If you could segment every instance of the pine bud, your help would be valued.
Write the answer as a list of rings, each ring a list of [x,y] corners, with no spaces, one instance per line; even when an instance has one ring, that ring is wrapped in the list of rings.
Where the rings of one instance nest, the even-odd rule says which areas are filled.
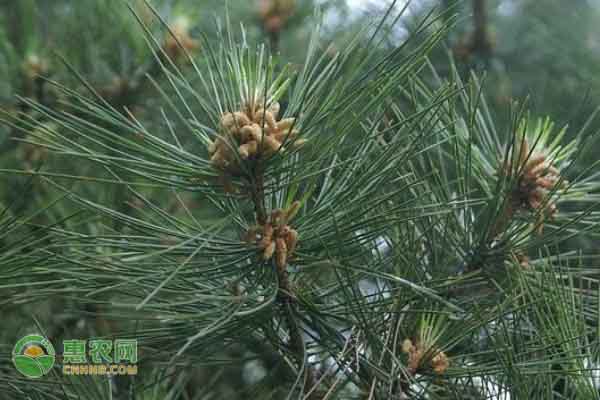
[[[46,60],[41,58],[36,54],[29,54],[23,63],[22,68],[27,78],[32,80],[39,76],[48,74],[49,68],[48,64]]]
[[[219,148],[211,157],[211,162],[215,165],[219,167],[223,167],[223,168],[227,166],[227,162],[225,158]]]
[[[271,155],[277,153],[280,149],[284,149],[283,148],[280,142],[279,142],[274,138],[270,136],[263,136],[263,141],[262,139],[264,150],[264,151],[267,155]]]
[[[241,130],[241,134],[242,141],[248,141],[253,140],[257,142],[261,141],[263,136],[262,131],[262,130],[258,124],[252,124],[244,126]]]
[[[286,211],[286,221],[291,221],[296,215],[300,209],[301,205],[299,201],[296,200],[290,205]]]
[[[241,106],[242,111],[229,112],[222,115],[220,122],[222,134],[230,137],[225,139],[217,138],[213,144],[208,144],[209,152],[212,156],[211,160],[214,166],[233,176],[238,176],[245,171],[241,164],[244,160],[253,159],[259,160],[263,155],[268,157],[280,151],[284,151],[283,142],[297,135],[298,131],[289,129],[296,119],[288,118],[278,122],[277,118],[280,108],[279,103],[275,102],[269,105],[267,109],[261,107],[259,99],[251,99]],[[238,158],[231,146],[228,141],[237,147]],[[297,144],[305,141],[296,140]]]
[[[278,126],[274,116],[273,115],[270,111],[262,109],[260,109],[256,114],[256,121],[261,127],[265,124],[271,131],[276,131],[278,128]]]
[[[284,131],[289,130],[293,125],[294,127],[296,118],[287,118],[281,120],[277,123],[277,127],[279,131]]]
[[[271,212],[271,216],[270,217],[271,223],[275,226],[281,226],[284,222],[285,213],[280,209],[276,209]]]
[[[448,358],[444,352],[438,352],[431,360],[431,364],[432,368],[436,374],[442,374],[446,371],[449,366],[449,362]]]
[[[221,123],[223,127],[229,130],[243,127],[252,123],[245,113],[239,112],[232,113],[225,113],[221,119]]]
[[[294,12],[295,6],[295,0],[260,0],[258,7],[258,13],[263,22],[264,30],[275,33],[280,31]]]
[[[443,374],[449,366],[449,360],[445,353],[429,346],[425,346],[421,343],[414,344],[410,339],[405,339],[402,344],[402,352],[408,355],[408,370],[413,374],[420,370],[427,361],[425,357],[429,354],[433,353],[433,356],[429,360],[429,364],[436,374]]]
[[[277,238],[276,243],[276,263],[279,268],[284,268],[287,264],[287,246],[285,240],[282,238]]]
[[[543,229],[543,223],[546,214],[553,215],[558,210],[550,197],[550,193],[557,188],[561,178],[559,170],[552,165],[546,154],[549,149],[531,149],[526,139],[516,145],[519,149],[513,151],[512,160],[504,160],[498,174],[511,178],[511,182],[515,181],[515,186],[511,190],[510,206],[501,217],[505,220],[510,220],[514,212],[520,209],[537,213],[539,216],[537,222],[539,234]]]
[[[276,249],[276,242],[272,241],[271,241],[265,249],[263,253],[263,258],[264,260],[268,260],[272,258],[274,253]]]
[[[406,354],[408,354],[413,351],[414,347],[413,342],[408,338],[404,340],[402,344],[402,352]]]
[[[527,164],[527,169],[525,172],[528,178],[534,177],[539,175],[543,173],[549,167],[545,163],[546,157],[542,155],[531,159]]]
[[[293,229],[289,229],[285,238],[286,243],[288,251],[288,255],[291,256],[295,251],[297,245],[298,239],[298,233],[297,231]]]
[[[191,52],[195,51],[199,47],[199,43],[190,36],[190,27],[189,29],[190,21],[185,17],[178,17],[170,26],[170,32],[166,33],[162,48],[168,57],[173,61],[178,61],[181,56],[185,54],[184,51]]]
[[[275,118],[277,118],[279,114],[280,110],[280,103],[278,102],[273,102],[268,108],[269,110]]]
[[[261,228],[257,226],[252,226],[246,233],[243,237],[244,241],[249,244],[252,244],[257,242]]]
[[[257,152],[258,147],[258,143],[257,142],[253,140],[240,146],[239,151],[240,157],[244,159],[248,159],[249,157],[254,156]]]
[[[280,131],[274,134],[274,138],[278,141],[282,143],[286,141],[292,140],[295,136],[297,136],[299,132],[297,130],[294,130],[290,131]]]
[[[306,139],[298,139],[294,141],[291,144],[293,148],[298,148],[304,145],[307,141]]]
[[[209,154],[214,154],[217,150],[217,146],[215,142],[211,141],[210,141],[207,147],[208,149]]]
[[[269,239],[269,240],[273,237],[274,231],[273,225],[271,223],[267,223],[264,228],[264,237]]]

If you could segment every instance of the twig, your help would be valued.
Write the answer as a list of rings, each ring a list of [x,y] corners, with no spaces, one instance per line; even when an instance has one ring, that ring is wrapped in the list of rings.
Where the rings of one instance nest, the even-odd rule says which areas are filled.
[[[308,363],[306,352],[306,344],[303,338],[300,326],[296,318],[295,313],[296,302],[285,265],[281,267],[277,267],[275,262],[272,262],[277,271],[278,283],[278,292],[277,301],[281,309],[289,334],[289,347],[300,366],[305,365],[304,393],[309,393],[308,399],[315,400],[319,398],[315,389],[316,381],[314,369]],[[253,174],[251,178],[249,192],[253,203],[257,221],[261,225],[267,224],[267,215],[264,196],[264,178],[262,166],[259,161],[254,169]]]
[[[474,35],[473,35],[472,48],[473,52],[482,56],[485,57],[489,56],[491,52],[491,48],[488,31],[486,5],[485,0],[473,0]]]

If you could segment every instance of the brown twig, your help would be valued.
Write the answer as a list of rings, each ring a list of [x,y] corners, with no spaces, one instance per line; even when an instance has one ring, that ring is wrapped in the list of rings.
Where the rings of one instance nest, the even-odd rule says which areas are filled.
[[[476,54],[486,57],[490,55],[492,49],[488,29],[488,23],[486,5],[485,0],[473,0],[473,7],[474,29],[472,44],[472,51]]]
[[[278,31],[271,31],[273,32],[268,32],[268,35],[271,52],[275,54],[279,51],[280,36],[280,32]]]
[[[250,184],[250,190],[249,190],[254,207],[256,217],[258,224],[263,225],[267,224],[267,217],[265,204],[264,199],[264,179],[262,167],[260,163],[257,163],[256,167],[255,167],[253,176],[253,180]]]
[[[272,265],[276,269],[278,280],[278,290],[277,301],[280,307],[284,321],[287,326],[289,335],[289,347],[297,362],[300,366],[304,365],[305,377],[303,393],[310,393],[309,400],[317,400],[318,393],[313,389],[316,384],[315,372],[311,366],[307,364],[306,349],[306,344],[302,336],[301,328],[295,315],[296,301],[286,268],[287,264],[278,266],[276,261],[272,260]],[[268,222],[264,196],[264,180],[263,169],[259,161],[253,171],[253,175],[250,180],[250,186],[248,191],[253,202],[256,219],[258,224],[264,225]]]

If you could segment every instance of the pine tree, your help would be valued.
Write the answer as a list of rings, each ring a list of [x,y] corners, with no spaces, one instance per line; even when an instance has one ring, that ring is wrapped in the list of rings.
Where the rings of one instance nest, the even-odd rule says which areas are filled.
[[[217,23],[202,31],[202,17],[189,14],[190,4],[153,1],[122,4],[91,0],[80,2],[37,3],[80,26],[90,57],[68,46],[57,66],[28,44],[12,47],[10,66],[19,65],[11,82],[24,82],[1,115],[9,133],[28,154],[20,168],[9,166],[1,170],[13,178],[31,175],[36,189],[6,226],[0,276],[3,313],[18,321],[20,312],[57,305],[65,311],[44,316],[36,327],[56,343],[73,337],[138,338],[140,345],[140,374],[134,378],[63,376],[59,364],[45,379],[31,383],[9,366],[0,368],[1,398],[46,399],[191,399],[195,398],[400,399],[593,399],[599,397],[597,367],[600,293],[596,275],[597,255],[579,244],[598,235],[598,165],[585,163],[596,140],[594,113],[576,129],[528,111],[526,102],[510,102],[507,117],[499,119],[481,76],[450,59],[431,63],[457,23],[454,8],[435,8],[403,17],[404,8],[392,3],[381,18],[364,17],[370,24],[355,32],[323,30],[312,3],[273,0],[224,8]],[[113,23],[113,34],[94,44],[93,31],[103,32]],[[12,9],[33,18],[33,1]],[[4,337],[7,343],[25,333],[17,326]],[[410,31],[398,44],[398,31],[404,23]],[[493,57],[493,49],[485,46],[482,57]],[[56,36],[70,32],[54,26]],[[251,15],[250,25],[237,24]],[[23,233],[13,240],[13,227]],[[303,51],[298,44],[309,34]],[[46,76],[55,67],[55,79]]]

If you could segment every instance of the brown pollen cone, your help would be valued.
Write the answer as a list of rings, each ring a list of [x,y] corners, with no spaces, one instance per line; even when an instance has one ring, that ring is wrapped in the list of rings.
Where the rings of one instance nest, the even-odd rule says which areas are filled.
[[[415,345],[411,339],[405,339],[402,345],[402,352],[408,355],[408,369],[410,373],[414,375],[428,364],[436,374],[443,374],[449,366],[449,360],[445,353],[441,351],[424,348],[418,341]]]
[[[272,103],[265,109],[259,100],[250,105],[244,105],[240,111],[224,113],[221,118],[220,127],[221,134],[208,148],[212,164],[226,175],[233,176],[241,176],[243,169],[241,163],[247,160],[258,161],[270,156],[284,149],[284,144],[297,136],[299,131],[292,128],[295,123],[295,118],[278,119],[280,105],[276,102]],[[302,144],[301,140],[296,140],[292,143],[297,146]]]
[[[292,257],[297,247],[298,241],[298,232],[288,225],[289,220],[288,216],[290,215],[289,210],[298,207],[299,202],[294,202],[288,210],[279,209],[272,211],[267,221],[264,225],[251,228],[246,235],[246,240],[250,243],[256,245],[260,253],[263,260],[275,259],[276,264],[279,269],[284,269],[287,265],[288,260]]]
[[[295,6],[295,0],[259,0],[258,5],[258,14],[263,24],[264,29],[268,32],[272,33],[276,33],[282,30],[285,25],[294,12]]]
[[[40,76],[47,75],[49,71],[49,66],[48,62],[44,59],[34,54],[30,54],[25,60],[22,65],[22,69],[28,79],[32,80]]]
[[[186,18],[180,18],[173,23],[170,27],[170,32],[165,33],[165,36],[162,48],[165,53],[171,60],[175,62],[185,55],[184,50],[191,54],[198,49],[199,45],[198,41],[194,39],[190,36],[188,22]]]
[[[503,217],[508,220],[516,210],[524,210],[537,213],[539,215],[537,223],[539,234],[543,228],[543,222],[546,217],[552,218],[557,212],[556,204],[549,197],[551,192],[564,186],[566,181],[561,182],[560,172],[552,164],[546,155],[538,152],[531,152],[528,142],[524,140],[518,155],[515,155],[516,163],[510,162],[505,162],[500,173],[506,177],[516,176],[508,204]]]

